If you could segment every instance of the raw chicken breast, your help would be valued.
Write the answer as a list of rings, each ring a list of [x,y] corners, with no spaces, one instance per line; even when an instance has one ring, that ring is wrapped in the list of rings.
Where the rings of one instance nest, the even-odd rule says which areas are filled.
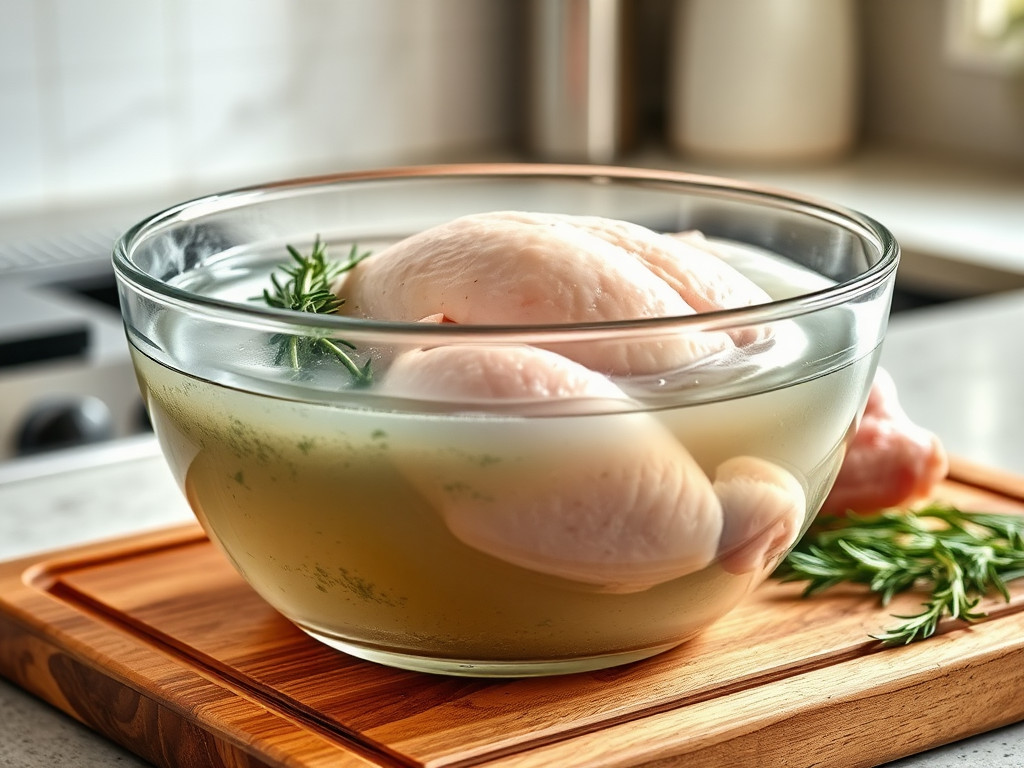
[[[586,231],[616,246],[640,261],[653,273],[663,280],[697,312],[704,312],[752,305],[769,302],[770,298],[766,292],[720,258],[702,234],[693,232],[665,235],[629,222],[592,216],[578,216],[565,218]]]
[[[365,260],[343,278],[337,291],[346,301],[344,312],[349,315],[410,321],[440,312],[459,324],[551,324],[694,314],[693,310],[678,293],[634,259],[623,258],[620,249],[562,217],[539,218],[532,214],[498,212],[465,216],[408,237]]]
[[[713,255],[676,238],[632,224],[599,218],[516,212],[495,212],[466,216],[429,229],[393,244],[347,273],[335,287],[347,315],[409,321],[439,314],[459,324],[523,325],[581,323],[690,315],[702,311],[767,301],[767,295],[743,275]],[[640,374],[671,370],[735,346],[726,333],[708,332],[635,343],[563,346],[556,351],[598,371]]]
[[[496,558],[535,571],[593,585],[603,591],[635,592],[704,568],[717,556],[722,525],[721,507],[708,478],[682,445],[655,420],[643,413],[620,413],[602,417],[599,426],[583,420],[568,430],[561,419],[546,427],[543,419],[530,419],[528,438],[521,442],[531,453],[519,454],[516,421],[467,424],[466,435],[480,429],[503,429],[508,454],[480,462],[468,436],[458,450],[450,449],[460,432],[450,424],[444,450],[430,444],[399,457],[400,470],[441,514],[451,532],[467,545]],[[628,398],[605,377],[553,353],[526,346],[460,347],[450,346],[406,353],[398,357],[381,382],[382,393],[463,401],[553,402],[565,413],[567,400],[578,399],[580,411],[628,406]],[[537,447],[538,432],[549,427],[549,439]]]
[[[848,511],[869,512],[891,507],[906,506],[929,498],[937,485],[948,473],[948,457],[942,444],[934,434],[913,422],[902,408],[898,400],[895,383],[884,369],[878,368],[862,419],[850,445],[834,485],[821,510],[827,514],[842,514]]]
[[[716,468],[713,488],[722,506],[724,526],[719,548],[721,566],[730,573],[769,572],[796,541],[807,515],[805,490],[790,472],[768,461],[756,457],[738,456],[724,462]]]

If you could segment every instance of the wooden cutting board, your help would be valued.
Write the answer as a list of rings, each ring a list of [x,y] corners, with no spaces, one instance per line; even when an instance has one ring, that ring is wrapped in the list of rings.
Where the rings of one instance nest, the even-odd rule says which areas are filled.
[[[1024,718],[1024,584],[1016,584],[1009,605],[998,598],[984,602],[989,619],[969,627],[953,622],[928,642],[884,650],[868,636],[895,623],[889,614],[917,610],[918,596],[882,608],[863,590],[851,588],[800,600],[800,586],[768,582],[735,611],[696,639],[659,657],[609,670],[550,678],[496,681],[443,677],[389,669],[337,653],[304,636],[257,597],[194,525],[0,565],[0,673],[110,738],[160,766],[571,766],[872,766]],[[1024,480],[958,462],[938,497],[968,508],[1024,513]]]

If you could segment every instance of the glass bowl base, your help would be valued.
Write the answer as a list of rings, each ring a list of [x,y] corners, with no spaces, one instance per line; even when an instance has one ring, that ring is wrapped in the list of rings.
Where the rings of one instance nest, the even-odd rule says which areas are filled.
[[[662,653],[680,644],[675,642],[655,647],[615,653],[575,658],[516,660],[494,659],[478,660],[427,656],[391,651],[339,638],[300,626],[303,631],[316,640],[332,648],[357,658],[395,668],[419,672],[452,676],[491,678],[514,678],[537,677],[576,673],[603,669],[642,660]]]

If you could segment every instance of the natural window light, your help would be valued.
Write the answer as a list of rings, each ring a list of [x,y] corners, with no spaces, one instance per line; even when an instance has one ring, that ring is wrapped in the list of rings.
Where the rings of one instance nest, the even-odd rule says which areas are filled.
[[[951,63],[1007,75],[1024,73],[1024,0],[948,0],[947,25],[947,48]]]

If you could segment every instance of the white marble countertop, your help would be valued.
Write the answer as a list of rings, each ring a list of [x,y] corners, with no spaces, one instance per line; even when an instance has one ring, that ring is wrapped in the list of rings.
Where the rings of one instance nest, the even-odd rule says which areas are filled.
[[[1024,377],[1024,292],[1012,292],[902,313],[894,316],[881,361],[897,381],[905,408],[914,419],[937,432],[953,454],[1024,475],[1024,399],[1019,395]],[[150,438],[139,438],[110,446],[69,452],[59,458],[25,459],[0,465],[0,560],[191,520],[191,515]],[[12,685],[0,679],[0,766],[31,768],[67,764],[81,767],[146,764]],[[971,768],[1017,768],[1024,763],[1024,722],[896,762],[898,768]]]

